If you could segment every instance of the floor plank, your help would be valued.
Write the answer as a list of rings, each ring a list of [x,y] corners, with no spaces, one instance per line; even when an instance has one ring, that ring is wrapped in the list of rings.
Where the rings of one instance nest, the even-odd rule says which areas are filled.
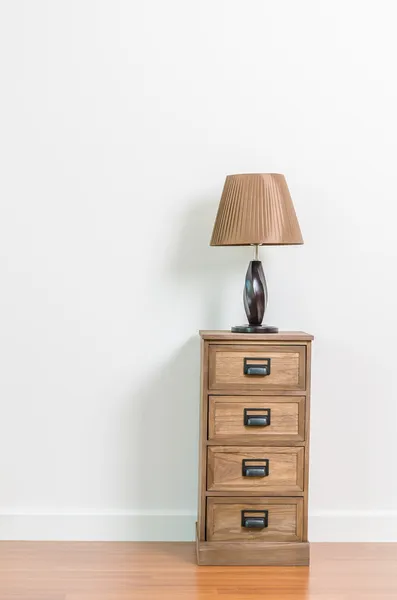
[[[312,567],[199,567],[195,564],[194,545],[187,543],[92,543],[0,542],[0,600],[231,600],[397,600],[397,544],[311,544]]]

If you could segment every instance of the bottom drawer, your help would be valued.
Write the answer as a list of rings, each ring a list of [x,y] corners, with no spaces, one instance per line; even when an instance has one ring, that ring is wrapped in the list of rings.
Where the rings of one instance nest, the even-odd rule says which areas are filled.
[[[207,541],[249,541],[290,542],[302,540],[303,518],[303,498],[285,497],[281,498],[265,497],[209,497],[207,501]]]

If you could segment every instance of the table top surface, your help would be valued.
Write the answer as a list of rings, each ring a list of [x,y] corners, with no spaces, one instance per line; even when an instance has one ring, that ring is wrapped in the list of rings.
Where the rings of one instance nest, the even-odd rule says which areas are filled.
[[[314,339],[314,336],[305,332],[299,331],[281,331],[277,333],[267,334],[259,334],[255,333],[251,334],[245,333],[235,333],[228,330],[200,330],[200,335],[202,339],[216,341],[238,341],[242,342],[247,341],[272,341],[276,342],[283,341],[310,341]]]

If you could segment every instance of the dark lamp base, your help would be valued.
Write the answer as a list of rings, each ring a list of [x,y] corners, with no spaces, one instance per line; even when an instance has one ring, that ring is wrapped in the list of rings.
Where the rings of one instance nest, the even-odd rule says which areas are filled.
[[[260,334],[271,333],[278,333],[278,328],[274,326],[266,325],[250,325],[246,324],[248,325],[234,326],[230,330],[235,333],[256,333]]]

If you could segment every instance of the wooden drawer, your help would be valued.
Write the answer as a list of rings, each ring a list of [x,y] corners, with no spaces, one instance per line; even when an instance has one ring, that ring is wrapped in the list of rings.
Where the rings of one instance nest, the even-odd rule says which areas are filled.
[[[245,447],[223,446],[213,446],[208,448],[207,475],[207,491],[234,492],[256,492],[264,494],[273,493],[279,495],[294,492],[302,492],[304,485],[304,447]]]
[[[212,497],[207,499],[207,541],[248,541],[253,542],[257,541],[292,542],[302,540],[303,511],[303,499],[290,497],[281,498],[249,497]],[[259,524],[260,528],[243,526],[244,519],[253,519]],[[251,526],[253,521],[246,523]]]
[[[230,444],[251,443],[265,445],[269,442],[302,441],[305,437],[304,411],[305,403],[304,397],[292,396],[209,396],[209,405],[208,440],[223,441]],[[251,416],[270,419],[270,424],[262,426],[247,425],[247,418],[251,424],[255,421]]]
[[[274,346],[257,344],[249,346],[239,345],[209,345],[209,390],[229,390],[238,391],[265,390],[305,390],[305,359],[306,347],[297,345]]]

